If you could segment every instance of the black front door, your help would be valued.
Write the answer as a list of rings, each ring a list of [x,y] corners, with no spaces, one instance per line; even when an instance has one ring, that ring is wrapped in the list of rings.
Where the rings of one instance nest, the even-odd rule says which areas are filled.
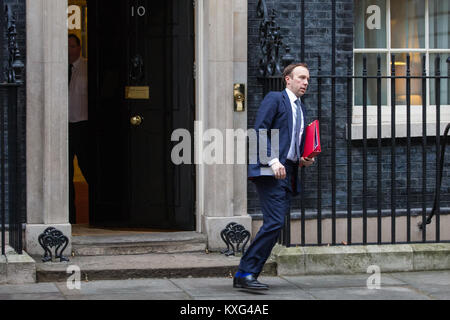
[[[185,128],[193,134],[194,115],[193,44],[193,9],[191,0],[167,0],[163,1],[137,0],[112,1],[108,0],[88,0],[89,117],[90,121],[93,181],[90,182],[90,224],[101,226],[146,227],[191,230],[195,229],[194,202],[195,179],[193,165],[174,166],[171,160],[171,133],[178,128]]]

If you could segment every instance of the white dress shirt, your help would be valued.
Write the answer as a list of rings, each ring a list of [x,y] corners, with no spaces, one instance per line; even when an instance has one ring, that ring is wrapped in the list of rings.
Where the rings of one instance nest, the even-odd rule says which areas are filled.
[[[69,123],[78,122],[88,120],[88,73],[87,60],[81,57],[73,63],[73,66],[71,80],[69,86]]]
[[[299,160],[300,159],[295,159],[295,138],[299,139],[299,145],[301,142],[302,136],[304,129],[303,113],[301,107],[300,110],[300,114],[299,112],[300,120],[300,132],[298,137],[294,137],[294,133],[292,135],[291,140],[290,147],[288,152],[287,159],[288,159],[295,162]],[[296,119],[297,121],[296,112],[297,106],[295,102],[295,101],[299,99],[292,91],[287,88],[285,89],[290,101],[292,112],[292,118],[293,122],[292,127],[292,133],[295,131]],[[268,162],[269,167],[270,165],[271,167],[274,163],[279,162],[279,158],[274,158]]]

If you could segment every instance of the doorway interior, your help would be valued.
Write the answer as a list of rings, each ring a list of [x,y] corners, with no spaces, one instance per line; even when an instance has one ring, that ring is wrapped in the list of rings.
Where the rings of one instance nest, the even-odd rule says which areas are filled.
[[[191,0],[150,1],[139,0],[109,1],[105,0],[69,0],[69,33],[75,33],[81,40],[83,57],[88,58],[89,122],[89,171],[90,178],[89,187],[76,164],[74,178],[76,195],[77,223],[83,227],[114,230],[179,230],[188,231],[195,230],[195,165],[173,165],[170,157],[173,144],[170,139],[172,131],[178,128],[188,129],[193,135],[194,113],[195,106],[193,65],[194,61],[194,12]]]

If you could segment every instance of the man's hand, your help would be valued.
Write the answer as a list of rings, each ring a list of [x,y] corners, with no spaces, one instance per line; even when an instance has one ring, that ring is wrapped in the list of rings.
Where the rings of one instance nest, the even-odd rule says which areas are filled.
[[[300,159],[300,166],[303,166],[308,167],[314,163],[315,162],[314,158],[302,157]]]
[[[275,178],[278,179],[285,179],[286,177],[286,171],[284,166],[279,162],[276,162],[272,164],[271,168],[274,173]]]

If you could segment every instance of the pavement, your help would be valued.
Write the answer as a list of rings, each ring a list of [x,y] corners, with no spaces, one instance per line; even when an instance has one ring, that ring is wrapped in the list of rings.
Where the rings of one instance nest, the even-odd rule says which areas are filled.
[[[450,300],[450,270],[440,271],[385,273],[381,272],[378,279],[377,274],[285,276],[261,276],[259,280],[270,285],[270,290],[256,293],[232,288],[232,281],[231,277],[175,278],[152,278],[117,280],[100,280],[76,282],[76,274],[68,275],[70,281],[47,282],[19,285],[0,285],[0,300],[227,300],[239,301],[248,300],[386,300]]]

